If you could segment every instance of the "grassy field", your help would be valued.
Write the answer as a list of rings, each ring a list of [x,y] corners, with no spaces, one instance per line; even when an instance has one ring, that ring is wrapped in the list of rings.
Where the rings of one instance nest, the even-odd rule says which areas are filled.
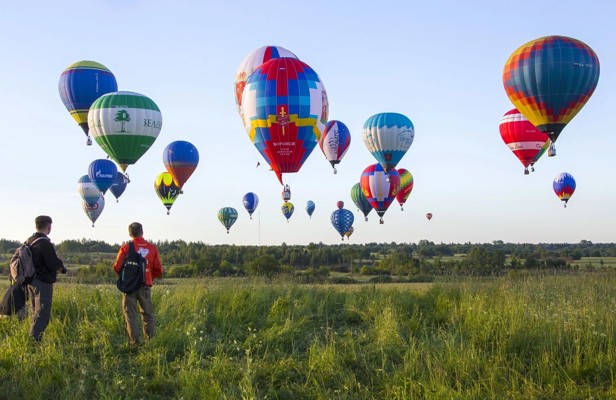
[[[616,399],[616,276],[608,274],[589,275],[515,279],[467,280],[458,283],[330,286],[303,286],[294,284],[236,279],[168,281],[153,288],[159,333],[137,353],[128,352],[120,308],[120,294],[114,287],[105,285],[56,284],[53,313],[43,344],[34,348],[27,340],[29,322],[0,318],[0,398],[57,399],[399,399]],[[1,281],[2,292],[8,283]]]

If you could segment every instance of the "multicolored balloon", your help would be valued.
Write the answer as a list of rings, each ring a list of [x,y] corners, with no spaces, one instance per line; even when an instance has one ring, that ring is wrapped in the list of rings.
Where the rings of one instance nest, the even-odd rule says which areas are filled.
[[[101,195],[94,204],[89,204],[84,200],[82,200],[82,207],[84,211],[92,223],[92,227],[94,227],[94,224],[102,212],[104,208],[105,204],[104,196]]]
[[[83,201],[90,206],[94,206],[98,200],[103,194],[95,184],[91,180],[88,175],[83,175],[78,181],[78,191],[81,196]]]
[[[288,222],[294,211],[294,205],[290,202],[285,202],[281,207],[282,214],[284,215]]]
[[[167,209],[167,215],[170,215],[170,210],[180,193],[180,188],[179,186],[173,177],[169,172],[164,172],[159,174],[155,181],[154,187],[158,196],[164,205]]]
[[[248,78],[242,97],[243,121],[250,140],[268,163],[282,185],[282,174],[298,172],[311,153],[319,140],[327,122],[328,114],[328,104],[326,91],[318,75],[310,66],[294,58],[279,58],[268,61],[255,70]]]
[[[513,104],[537,129],[547,134],[553,144],[563,129],[581,109],[592,95],[599,81],[600,67],[598,57],[588,45],[576,39],[563,36],[546,36],[531,41],[521,46],[513,52],[505,64],[503,75],[503,82],[506,93]]]
[[[87,145],[91,145],[92,141],[89,135],[88,121],[87,120],[90,107],[94,101],[103,95],[112,92],[116,92],[118,88],[115,76],[108,68],[101,64],[93,61],[79,61],[68,66],[62,73],[59,82],[59,94],[66,108],[74,119],[83,130],[87,138]]]
[[[312,200],[308,200],[306,206],[306,211],[310,218],[315,210],[316,206],[314,202]]]
[[[394,168],[402,158],[413,143],[415,132],[414,127],[409,118],[401,114],[395,113],[382,113],[371,116],[364,124],[362,135],[365,144],[369,151],[380,164],[387,173]]]
[[[99,159],[94,161],[89,165],[88,176],[98,189],[104,194],[115,183],[118,171],[116,165],[112,161],[105,159]]]
[[[374,209],[370,203],[367,199],[362,190],[359,182],[352,187],[351,192],[351,197],[354,203],[357,207],[364,215],[366,221],[368,221],[368,214]]]
[[[175,141],[166,146],[163,152],[163,162],[168,172],[172,174],[181,189],[195,170],[199,162],[199,153],[195,146],[189,142],[185,141]]]
[[[505,143],[524,166],[524,174],[528,176],[529,172],[528,167],[536,162],[540,156],[539,153],[548,146],[550,141],[547,135],[539,130],[531,123],[516,109],[512,109],[505,114],[500,122],[499,128],[501,137]]]
[[[88,114],[88,124],[91,134],[102,149],[114,160],[120,165],[121,169],[125,172],[128,165],[134,164],[152,145],[158,136],[162,126],[162,115],[157,105],[151,99],[141,94],[121,91],[107,94],[97,99],[92,105]]]
[[[426,218],[430,221],[432,219],[433,215],[432,213],[426,213]]]
[[[278,46],[263,46],[248,54],[240,64],[236,72],[234,85],[235,93],[235,99],[238,111],[243,120],[242,97],[248,77],[259,67],[264,63],[272,59],[280,58],[284,57],[297,59],[297,56],[285,48]]]
[[[396,196],[396,198],[400,205],[402,211],[404,204],[407,200],[414,186],[414,179],[411,173],[405,169],[401,168],[397,170],[400,176],[400,187],[399,191]]]
[[[400,188],[400,177],[397,171],[393,168],[387,174],[381,164],[374,164],[367,167],[362,173],[360,181],[361,188],[365,197],[380,217],[380,223],[383,224],[383,217],[386,211],[395,198]]]
[[[236,209],[231,207],[222,207],[218,212],[218,219],[225,227],[228,235],[229,230],[236,221],[238,217],[238,213]]]
[[[325,129],[319,141],[319,145],[323,153],[332,166],[335,175],[337,172],[335,165],[339,164],[349,147],[351,140],[351,135],[346,125],[339,121],[335,120],[331,120],[326,124]]]
[[[354,221],[354,216],[352,212],[348,210],[343,208],[339,208],[332,213],[330,217],[331,222],[333,226],[340,235],[342,241],[345,235],[349,230],[352,226]]]
[[[345,236],[347,237],[347,241],[349,239],[352,234],[353,234],[354,230],[353,226],[351,226],[347,232],[346,231]]]
[[[248,212],[250,217],[250,219],[252,219],[252,215],[258,206],[259,200],[258,196],[255,193],[251,192],[247,192],[243,197],[243,204],[245,208]]]
[[[564,207],[566,207],[569,200],[573,194],[576,188],[576,182],[572,175],[566,172],[562,172],[556,177],[553,182],[553,189],[555,193],[564,203]]]
[[[112,193],[116,199],[116,202],[119,202],[119,198],[124,192],[129,182],[128,177],[126,176],[122,173],[118,171],[116,177],[116,179],[109,189]]]

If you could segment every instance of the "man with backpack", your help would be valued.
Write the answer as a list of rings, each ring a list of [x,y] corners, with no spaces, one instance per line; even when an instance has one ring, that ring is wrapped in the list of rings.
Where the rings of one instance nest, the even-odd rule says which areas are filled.
[[[153,281],[162,275],[163,269],[157,247],[143,238],[143,226],[137,222],[132,222],[127,229],[132,240],[121,247],[118,253],[113,267],[118,277],[118,288],[123,292],[122,299],[122,306],[130,347],[134,351],[141,343],[141,329],[138,310],[139,306],[143,323],[143,329],[147,340],[155,336],[155,324],[151,291]],[[134,273],[140,269],[142,269],[142,273]]]
[[[32,339],[37,342],[41,341],[43,334],[50,321],[53,292],[53,285],[57,279],[57,272],[67,273],[61,259],[57,257],[54,246],[50,241],[48,237],[51,231],[52,225],[52,219],[48,216],[41,215],[35,218],[35,222],[36,232],[29,238],[25,242],[29,247],[35,270],[35,274],[30,282],[26,281],[29,298],[31,302],[32,312],[32,323],[29,334]]]

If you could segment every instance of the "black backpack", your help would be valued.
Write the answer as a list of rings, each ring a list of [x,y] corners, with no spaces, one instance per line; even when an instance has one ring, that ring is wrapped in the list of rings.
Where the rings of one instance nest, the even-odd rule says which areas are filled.
[[[122,292],[130,294],[136,292],[144,283],[146,260],[140,253],[135,250],[133,242],[129,242],[129,251],[122,265],[117,282],[117,288]]]

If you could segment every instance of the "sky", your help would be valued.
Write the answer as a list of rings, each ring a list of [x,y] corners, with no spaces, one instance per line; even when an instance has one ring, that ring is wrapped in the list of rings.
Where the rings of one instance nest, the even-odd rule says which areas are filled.
[[[220,2],[143,0],[82,2],[59,0],[52,2],[4,2],[0,7],[0,143],[4,193],[0,198],[0,239],[25,240],[34,230],[34,217],[43,214],[54,218],[51,240],[88,239],[119,243],[128,239],[127,227],[133,220],[143,223],[146,239],[199,241],[211,244],[263,245],[323,243],[342,243],[329,220],[339,199],[356,215],[351,243],[386,242],[484,243],[496,240],[518,243],[577,242],[613,242],[616,217],[612,204],[616,195],[613,120],[616,91],[615,3],[600,0],[576,1],[356,1],[244,1]],[[297,174],[288,174],[295,211],[288,223],[281,213],[281,186],[249,139],[235,106],[233,81],[236,68],[249,53],[265,44],[288,48],[318,73],[328,92],[330,118],[344,122],[352,133],[351,146],[334,174],[318,145]],[[595,94],[557,139],[557,157],[542,157],[533,173],[525,177],[522,165],[501,140],[498,127],[503,114],[513,108],[502,86],[502,69],[509,55],[522,44],[545,35],[565,35],[584,41],[596,51],[601,64],[601,74]],[[118,203],[107,193],[105,209],[93,228],[82,207],[76,184],[93,160],[107,157],[98,145],[86,146],[83,134],[62,103],[58,91],[59,76],[68,65],[81,60],[94,60],[107,66],[117,78],[119,90],[139,92],[151,98],[161,109],[164,124],[155,143],[135,165],[128,167],[131,182]],[[374,211],[366,222],[349,197],[364,168],[376,162],[364,145],[360,132],[366,119],[379,112],[399,112],[410,118],[415,127],[415,141],[397,167],[410,170],[416,184],[402,212],[397,202],[392,203],[381,226]],[[174,140],[188,140],[199,149],[200,163],[168,215],[152,186],[157,175],[163,171],[162,150]],[[570,172],[577,181],[577,190],[565,209],[552,190],[552,179],[561,172]],[[218,209],[227,206],[236,208],[240,216],[228,235],[217,219]],[[256,192],[261,202],[251,221],[241,202],[244,193]],[[317,203],[311,220],[304,209],[308,199]],[[424,217],[427,212],[434,213],[431,222]]]

